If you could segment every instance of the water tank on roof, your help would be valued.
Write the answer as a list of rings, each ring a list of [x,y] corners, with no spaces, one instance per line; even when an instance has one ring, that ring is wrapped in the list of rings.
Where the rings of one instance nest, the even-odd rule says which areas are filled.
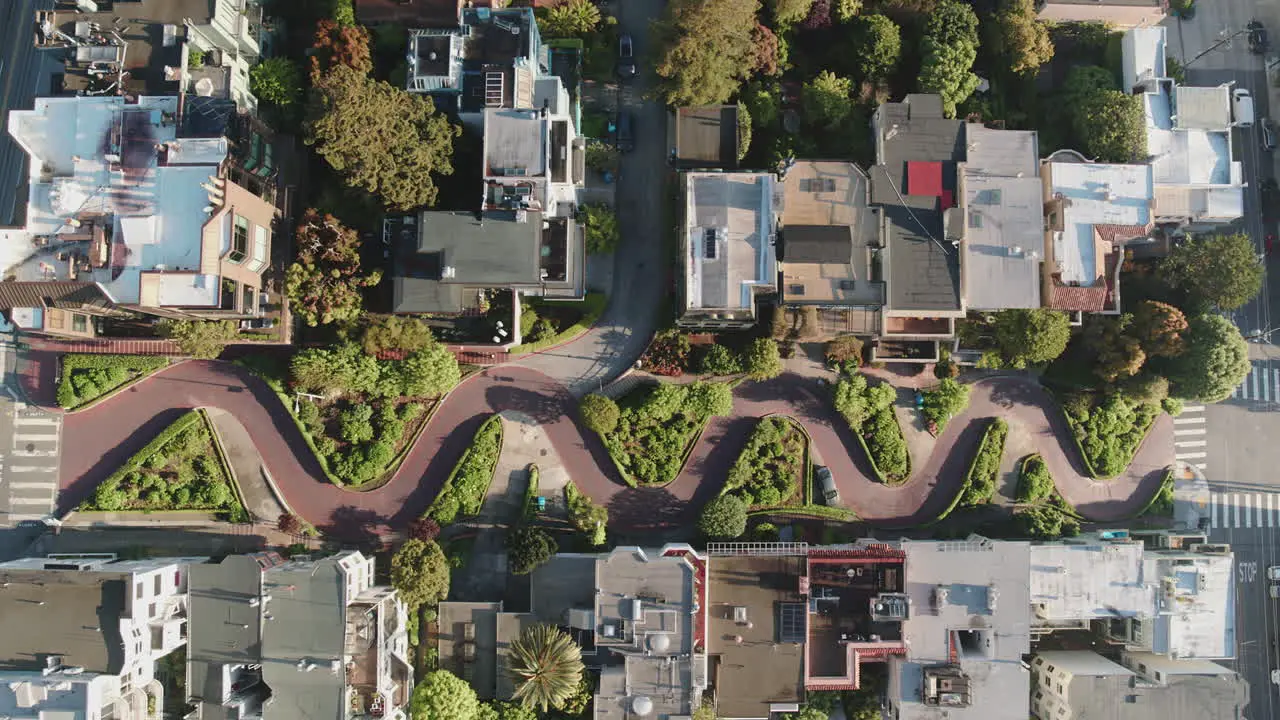
[[[632,712],[639,717],[648,716],[653,710],[653,704],[650,698],[646,696],[636,696],[631,700]]]
[[[649,635],[647,642],[649,650],[656,653],[666,653],[670,648],[670,638],[668,634],[662,633]]]

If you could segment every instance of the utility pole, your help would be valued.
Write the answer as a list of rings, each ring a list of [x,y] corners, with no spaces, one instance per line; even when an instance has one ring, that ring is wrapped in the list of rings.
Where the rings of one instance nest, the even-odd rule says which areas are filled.
[[[1183,63],[1183,68],[1186,68],[1206,55],[1239,36],[1248,33],[1250,29],[1247,27],[1228,34],[1228,32],[1224,29],[1222,36],[1219,40],[1191,59]]]

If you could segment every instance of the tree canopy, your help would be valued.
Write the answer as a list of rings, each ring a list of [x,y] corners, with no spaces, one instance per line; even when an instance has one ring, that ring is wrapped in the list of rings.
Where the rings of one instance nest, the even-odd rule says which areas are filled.
[[[1054,50],[1047,23],[1038,20],[1033,0],[1005,0],[996,16],[996,36],[1010,64],[1010,69],[1016,73],[1035,72],[1043,64],[1052,59]]]
[[[174,341],[184,353],[194,358],[205,359],[215,359],[220,355],[226,344],[239,336],[239,332],[234,322],[226,320],[220,321],[195,321],[166,319],[159,322],[158,329],[161,335]]]
[[[1205,314],[1191,320],[1186,337],[1186,352],[1168,361],[1167,376],[1170,382],[1172,395],[1179,398],[1201,402],[1215,402],[1228,398],[1249,373],[1248,347],[1237,328],[1229,320],[1217,315]]]
[[[429,673],[415,686],[410,702],[410,715],[413,720],[476,720],[480,717],[479,712],[481,706],[475,692],[467,682],[446,670],[437,670]]]
[[[1172,305],[1155,301],[1148,300],[1142,302],[1134,309],[1131,327],[1132,334],[1139,342],[1146,353],[1151,356],[1171,357],[1181,354],[1185,349],[1183,335],[1188,328],[1188,322],[1182,311]]]
[[[954,117],[957,105],[969,97],[977,88],[980,79],[970,70],[977,57],[978,40],[976,16],[970,6],[953,0],[942,0],[928,19],[925,36],[921,46],[923,58],[919,79],[921,91],[940,94],[947,117]]]
[[[579,407],[579,413],[583,423],[588,429],[602,435],[612,432],[616,427],[620,418],[620,410],[616,402],[607,396],[593,393],[585,396],[581,401]]]
[[[355,230],[345,227],[331,215],[320,215],[315,209],[308,209],[296,229],[295,260],[285,273],[285,290],[290,302],[290,310],[310,326],[355,320],[360,314],[362,306],[361,288],[375,286],[381,279],[381,269],[376,269],[362,275],[359,251],[360,239]]]
[[[727,494],[715,498],[706,504],[700,516],[698,523],[699,530],[710,539],[731,539],[739,537],[745,532],[747,519],[747,504],[740,496]]]
[[[797,23],[805,19],[809,16],[814,0],[769,0],[775,21],[780,25],[789,25]]]
[[[725,103],[738,89],[738,85],[751,71],[756,18],[760,6],[758,0],[670,0],[661,18],[653,23],[653,35],[658,52],[656,71],[660,78],[659,86],[669,106],[693,106]]]
[[[361,343],[366,353],[376,355],[381,352],[412,352],[423,349],[434,342],[434,338],[429,327],[422,321],[416,318],[392,315],[388,315],[370,319],[361,336]]]
[[[824,70],[813,79],[805,83],[802,90],[802,105],[807,121],[817,127],[832,129],[837,128],[848,119],[853,110],[853,102],[852,98],[853,84],[849,78],[841,77]]]
[[[544,529],[523,525],[508,534],[506,545],[508,552],[508,565],[512,573],[519,575],[528,574],[547,561],[555,554],[557,547],[554,539]]]
[[[372,392],[380,379],[381,369],[376,358],[363,352],[359,345],[349,342],[331,348],[315,347],[305,348],[297,352],[291,360],[290,371],[293,384],[300,391],[326,395],[341,393],[351,393],[362,394]]]
[[[857,58],[857,67],[863,79],[874,82],[882,80],[894,71],[901,55],[901,34],[899,26],[887,16],[878,13],[854,18],[852,38]]]
[[[1141,97],[1116,90],[1101,90],[1087,96],[1074,110],[1073,128],[1084,144],[1083,151],[1088,155],[1104,162],[1135,162],[1145,158],[1147,152],[1144,114]]]
[[[1140,341],[1131,334],[1132,315],[1126,314],[1121,316],[1093,316],[1088,319],[1083,335],[1085,345],[1094,361],[1094,371],[1103,381],[1112,382],[1134,376],[1142,369],[1147,357]]]
[[[254,65],[250,70],[250,91],[260,100],[283,108],[297,103],[302,92],[302,75],[296,63],[285,57],[273,57]]]
[[[455,386],[461,379],[461,373],[455,355],[445,346],[434,341],[383,370],[384,374],[390,373],[399,390],[398,394],[408,397],[439,397]]]
[[[1241,307],[1255,297],[1262,288],[1264,269],[1250,238],[1243,234],[1196,235],[1177,245],[1158,266],[1157,274],[1161,281],[1183,296],[1187,308],[1202,312],[1214,310],[1231,311]]]
[[[544,37],[557,38],[566,38],[581,37],[593,31],[600,22],[602,16],[597,6],[589,0],[566,0],[550,7],[538,18],[538,29]]]
[[[769,338],[758,338],[749,345],[744,354],[743,361],[743,369],[752,380],[766,380],[779,376],[782,371],[782,365],[780,353],[776,342]]]
[[[344,65],[338,65],[330,70],[315,87],[308,111],[306,140],[349,184],[379,196],[388,208],[407,210],[434,203],[438,191],[432,176],[452,174],[453,139],[461,134],[461,128],[436,111],[430,99],[401,90]]]
[[[512,697],[528,708],[537,708],[543,712],[552,707],[559,707],[577,691],[584,671],[580,648],[569,635],[554,625],[539,624],[527,628],[511,643],[508,670],[516,684]]]
[[[424,605],[433,605],[441,601],[447,596],[450,582],[450,564],[438,544],[433,541],[410,538],[392,557],[391,582],[406,605],[415,610]]]
[[[1006,362],[1015,367],[1024,367],[1028,364],[1038,364],[1050,361],[1062,354],[1070,339],[1070,322],[1063,312],[1045,309],[1013,309],[1002,311],[996,315],[995,329],[996,341]]]
[[[365,28],[357,25],[342,25],[330,19],[321,19],[317,24],[312,54],[310,60],[310,73],[313,84],[318,83],[329,70],[338,65],[344,65],[366,75],[373,69],[369,33]]]

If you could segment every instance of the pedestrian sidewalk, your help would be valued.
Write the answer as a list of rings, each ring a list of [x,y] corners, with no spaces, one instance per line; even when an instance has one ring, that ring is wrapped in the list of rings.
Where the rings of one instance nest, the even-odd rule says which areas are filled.
[[[248,512],[258,522],[274,524],[278,522],[281,515],[291,511],[276,487],[257,449],[244,426],[231,414],[216,408],[205,408],[206,413],[222,447],[226,454],[233,480],[239,488]]]

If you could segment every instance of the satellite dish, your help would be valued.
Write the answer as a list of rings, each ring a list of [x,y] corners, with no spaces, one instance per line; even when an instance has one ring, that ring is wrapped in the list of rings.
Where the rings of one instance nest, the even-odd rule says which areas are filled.
[[[196,95],[202,97],[211,97],[214,91],[214,85],[211,79],[207,77],[203,77],[196,81],[194,87]]]
[[[632,712],[638,716],[647,716],[653,711],[653,704],[650,698],[646,696],[638,696],[632,699]]]

